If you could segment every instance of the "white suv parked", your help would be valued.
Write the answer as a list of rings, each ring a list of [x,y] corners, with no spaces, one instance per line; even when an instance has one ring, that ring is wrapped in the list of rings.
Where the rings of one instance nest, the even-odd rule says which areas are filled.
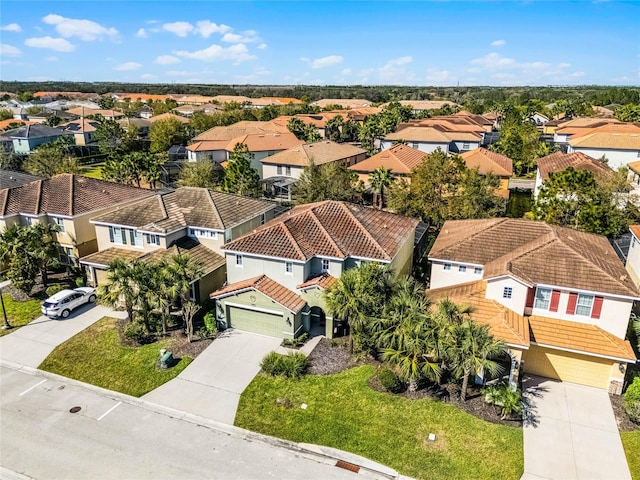
[[[74,309],[86,303],[94,303],[96,299],[95,289],[90,287],[82,287],[71,290],[66,289],[59,292],[45,300],[42,306],[41,310],[43,314],[49,317],[58,317],[67,318]]]

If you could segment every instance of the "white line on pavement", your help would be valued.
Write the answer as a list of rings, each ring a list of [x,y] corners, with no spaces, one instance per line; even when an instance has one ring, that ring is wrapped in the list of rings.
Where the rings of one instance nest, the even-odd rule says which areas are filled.
[[[47,379],[45,379],[43,380],[35,385],[34,385],[26,390],[19,394],[19,396],[23,396],[24,395],[38,386],[47,381]]]
[[[114,410],[116,408],[123,403],[120,401],[117,403],[97,419],[97,421],[99,421],[101,420]]]

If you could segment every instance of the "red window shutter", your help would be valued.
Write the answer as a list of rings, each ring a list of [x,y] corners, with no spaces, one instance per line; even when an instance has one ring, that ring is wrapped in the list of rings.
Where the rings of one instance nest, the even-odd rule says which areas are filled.
[[[556,290],[553,290],[550,302],[550,306],[549,311],[552,312],[557,312],[560,298],[560,291]]]
[[[594,302],[592,310],[591,318],[598,319],[600,318],[603,302],[603,297],[598,297],[597,295],[594,299]]]
[[[532,308],[534,304],[535,293],[535,289],[533,288],[529,288],[527,294],[526,304],[525,307],[528,308]]]
[[[573,292],[569,294],[569,297],[567,309],[566,313],[571,315],[575,314],[576,306],[577,302],[578,294]]]

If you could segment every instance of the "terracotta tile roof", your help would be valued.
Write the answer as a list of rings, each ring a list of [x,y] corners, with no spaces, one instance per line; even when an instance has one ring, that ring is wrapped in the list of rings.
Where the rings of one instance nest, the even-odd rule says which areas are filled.
[[[637,162],[631,162],[627,164],[627,167],[631,170],[637,174],[640,174],[640,161],[635,161]]]
[[[116,110],[110,109],[106,110],[100,109],[93,109],[85,107],[78,107],[71,109],[67,110],[66,112],[81,117],[92,115],[100,115],[104,117],[115,118],[124,117],[123,113]]]
[[[175,99],[178,104],[200,104],[209,103],[214,101],[215,97],[206,96],[200,95],[185,95],[181,96],[174,96]]]
[[[418,220],[371,208],[335,201],[325,201],[295,207],[287,213],[277,217],[259,228],[225,245],[224,250],[305,261],[314,256],[324,256],[338,258],[355,257],[389,261],[394,258],[407,238],[413,238]]]
[[[221,289],[210,294],[211,299],[220,298],[238,292],[249,289],[257,291],[272,299],[277,303],[294,313],[299,312],[306,304],[305,300],[295,293],[265,275],[256,277],[231,284]]]
[[[448,299],[457,304],[474,307],[470,318],[479,323],[489,326],[491,334],[510,345],[528,348],[530,332],[527,318],[514,312],[495,301],[486,298],[486,281],[482,280],[453,286],[427,290],[426,295],[433,303],[432,308],[436,310],[439,300]]]
[[[635,364],[636,356],[629,342],[615,336],[595,325],[553,319],[544,317],[530,316],[529,321],[531,333],[531,342],[541,345],[571,350],[629,361]]]
[[[273,122],[251,121],[242,121],[228,126],[220,126],[214,127],[200,134],[193,138],[193,142],[204,141],[219,141],[224,140],[228,142],[233,139],[244,135],[251,134],[283,133],[290,133],[285,124],[281,125]]]
[[[446,221],[428,256],[432,258],[485,265],[485,279],[506,274],[515,276],[528,284],[542,284],[636,297],[640,295],[611,246],[605,237],[525,219],[496,218],[492,219]]]
[[[408,127],[387,135],[383,138],[386,140],[402,140],[412,142],[440,143],[444,144],[448,144],[453,141],[467,141],[478,142],[482,139],[480,135],[472,132],[452,132],[444,131],[438,128],[430,127]]]
[[[297,98],[275,97],[263,97],[259,98],[253,98],[249,100],[253,105],[258,106],[280,105],[295,104],[302,104],[303,102]]]
[[[250,98],[245,96],[223,95],[218,95],[211,98],[211,101],[222,103],[222,104],[227,103],[235,102],[239,103],[250,102],[253,100]]]
[[[285,133],[247,134],[232,139],[227,143],[226,150],[232,152],[237,144],[245,144],[250,152],[275,151],[279,151],[286,150],[304,143],[304,141],[297,138],[293,133],[289,132]]]
[[[328,140],[307,144],[301,144],[260,160],[264,163],[307,167],[313,159],[314,165],[320,165],[337,161],[345,160],[359,155],[363,156],[367,153],[364,149],[345,143],[336,143]]]
[[[80,92],[71,92],[45,91],[34,92],[33,96],[37,98],[40,97],[55,97],[59,95],[63,96],[72,97],[85,95],[87,95]]]
[[[178,254],[187,254],[193,259],[201,263],[204,276],[226,265],[226,259],[195,240],[184,236],[166,249],[158,249],[148,252],[131,250],[116,248],[111,248],[85,256],[80,259],[81,263],[108,267],[114,260],[119,259],[130,261],[136,259],[146,262],[153,263],[161,261],[171,261],[172,257]]]
[[[574,148],[590,148],[607,149],[630,150],[640,150],[640,126],[635,124],[614,124],[612,125],[605,125],[601,127],[590,130],[579,136],[574,136],[569,139],[569,145]]]
[[[327,273],[322,273],[321,275],[311,278],[305,282],[297,286],[298,289],[303,290],[310,288],[320,288],[325,289],[331,286],[337,279],[329,274]]]
[[[162,114],[151,117],[147,119],[150,123],[153,123],[157,121],[163,120],[174,119],[182,123],[189,123],[189,119],[186,118],[181,116],[170,113],[167,112]]]
[[[423,161],[426,157],[426,153],[403,144],[399,144],[380,152],[367,159],[366,159],[348,168],[357,172],[372,173],[376,168],[383,167],[391,170],[394,174],[405,175],[409,175],[415,167]]]
[[[578,117],[568,120],[560,121],[559,128],[571,127],[594,128],[603,125],[607,123],[623,123],[616,119],[608,119],[597,117]]]
[[[491,173],[501,177],[511,177],[513,174],[513,162],[510,158],[495,152],[482,148],[479,148],[460,154],[469,169],[473,169],[478,168],[480,174],[484,175]]]
[[[187,150],[196,152],[199,151],[225,151],[229,142],[226,140],[221,140],[217,141],[198,141],[191,144],[186,147]]]
[[[12,118],[0,121],[0,130],[3,131],[8,127],[13,124],[18,125],[16,126],[32,125],[38,122],[36,122],[29,120],[20,120]]]
[[[152,191],[71,174],[61,174],[48,179],[35,181],[17,187],[0,190],[0,215],[22,214],[39,215],[37,214],[78,215],[113,206],[125,202],[153,195]]]
[[[439,109],[446,105],[455,106],[457,105],[453,102],[444,100],[445,101],[437,100],[402,100],[397,102],[404,106],[411,106],[415,110],[428,110]],[[388,105],[388,103],[383,105],[384,106]]]
[[[82,118],[60,125],[60,129],[61,128],[68,132],[75,133],[87,133],[96,131],[97,127],[99,126],[99,122],[90,119]]]
[[[632,233],[636,238],[640,240],[640,225],[630,225],[629,228]]]
[[[134,93],[118,93],[114,95],[116,95],[119,99],[123,100],[128,98],[133,101],[139,100],[143,101],[147,101],[151,100],[156,101],[161,101],[163,102],[168,99],[172,99],[175,97],[171,95],[154,94]]]
[[[207,228],[217,230],[225,230],[250,219],[273,208],[274,204],[268,201],[208,190],[203,188],[187,187],[181,187],[174,191],[154,196],[120,208],[92,219],[92,222],[131,226],[144,231],[163,233],[170,232],[188,226]]]
[[[537,164],[542,180],[545,181],[549,179],[549,174],[553,172],[561,172],[572,166],[576,170],[586,170],[591,172],[596,175],[601,174],[608,174],[613,172],[612,169],[602,162],[580,152],[566,153],[559,151],[550,155],[538,159]]]
[[[317,101],[312,103],[312,105],[316,105],[323,108],[329,105],[338,105],[344,108],[349,109],[362,107],[366,107],[370,106],[372,102],[368,100],[364,99],[321,99]]]

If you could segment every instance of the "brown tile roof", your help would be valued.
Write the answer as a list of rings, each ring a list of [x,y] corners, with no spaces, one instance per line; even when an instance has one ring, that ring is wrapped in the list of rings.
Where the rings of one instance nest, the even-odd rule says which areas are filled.
[[[399,144],[382,151],[369,158],[349,167],[349,169],[359,172],[369,173],[373,172],[376,168],[383,167],[391,170],[394,174],[407,175],[411,173],[414,168],[426,158],[426,153],[403,144]]]
[[[117,93],[117,97],[123,100],[127,98],[133,101],[137,100],[146,101],[152,100],[155,101],[164,101],[168,99],[173,99],[174,96],[170,95],[153,94],[135,93]]]
[[[147,119],[150,123],[154,123],[154,122],[163,120],[174,119],[182,123],[189,123],[189,119],[188,119],[184,117],[167,112],[162,114],[151,117]]]
[[[237,144],[245,144],[250,152],[275,151],[279,151],[286,150],[304,143],[304,141],[297,138],[293,133],[288,132],[286,133],[275,133],[249,134],[243,135],[232,139],[227,143],[226,150],[232,152]]]
[[[106,110],[100,109],[92,109],[85,107],[77,107],[72,109],[67,110],[66,112],[81,117],[92,115],[100,115],[104,117],[108,117],[115,118],[124,117],[123,113],[116,110],[110,109]]]
[[[256,199],[194,187],[181,187],[174,191],[154,196],[120,208],[92,219],[92,222],[131,226],[144,231],[163,233],[170,232],[188,226],[207,228],[218,230],[225,230],[267,211],[273,208],[274,204],[266,200]]]
[[[336,143],[328,140],[307,144],[302,144],[277,153],[261,160],[263,163],[300,166],[308,166],[313,159],[314,165],[321,165],[327,163],[343,160],[356,156],[366,154],[365,150],[346,143]]]
[[[528,348],[530,332],[526,317],[521,316],[495,301],[486,298],[486,281],[482,280],[453,286],[426,290],[426,296],[434,303],[432,308],[437,308],[436,302],[446,299],[461,305],[468,305],[474,308],[470,318],[479,323],[489,326],[491,334],[511,345]]]
[[[290,133],[285,124],[281,125],[274,122],[250,121],[241,121],[228,126],[220,126],[214,127],[200,134],[193,138],[193,142],[204,141],[229,141],[233,139],[244,135],[251,134],[283,133]]]
[[[87,133],[96,131],[97,127],[99,126],[99,122],[94,120],[90,120],[85,118],[79,118],[81,119],[74,120],[61,125],[59,126],[66,131],[74,133]]]
[[[453,102],[444,100],[445,101],[437,100],[402,100],[398,102],[404,106],[411,106],[415,110],[428,110],[439,109],[446,105],[454,106],[457,105]],[[389,104],[385,104],[385,106]]]
[[[153,195],[152,191],[72,174],[60,174],[48,179],[34,181],[17,187],[0,190],[0,215],[22,214],[39,215],[37,214],[78,215],[113,206],[125,202],[134,200]]]
[[[221,140],[219,141],[198,141],[191,144],[186,147],[187,150],[192,151],[225,151],[229,142],[226,140]]]
[[[302,104],[303,102],[297,98],[285,97],[262,97],[260,98],[254,98],[250,99],[251,104],[255,106],[283,105],[292,104]]]
[[[323,108],[329,105],[339,105],[344,108],[349,109],[353,108],[366,107],[370,106],[372,102],[368,100],[364,99],[321,99],[317,101],[312,103],[312,105],[316,105]]]
[[[640,225],[630,225],[629,228],[630,230],[637,239],[640,239]]]
[[[513,174],[513,162],[510,158],[495,152],[482,148],[479,148],[460,154],[469,169],[473,169],[478,168],[480,174],[484,175],[491,173],[501,177],[511,177]]]
[[[221,104],[234,102],[239,103],[250,102],[253,100],[250,98],[245,96],[223,95],[216,95],[218,96],[211,97],[211,101],[222,103]]]
[[[569,139],[569,144],[574,148],[592,148],[607,149],[630,150],[640,150],[640,126],[635,124],[615,124],[611,125],[606,125],[589,131],[579,136],[574,136]]]
[[[217,291],[210,294],[210,298],[214,299],[222,297],[238,292],[249,289],[257,291],[263,294],[294,313],[299,312],[306,304],[305,300],[295,293],[265,275],[255,277],[228,285]]]
[[[227,264],[225,258],[195,240],[184,236],[166,249],[158,249],[148,252],[131,250],[116,248],[111,248],[85,256],[79,260],[83,263],[108,267],[114,260],[119,259],[130,261],[136,259],[146,262],[153,263],[161,261],[170,261],[173,256],[180,254],[187,254],[193,259],[201,263],[204,276]]]
[[[612,169],[602,162],[580,152],[566,153],[559,151],[549,155],[538,159],[537,164],[542,180],[545,181],[549,179],[549,174],[553,172],[561,172],[572,166],[576,170],[586,170],[596,175],[612,173]]]
[[[206,96],[200,95],[185,95],[181,96],[176,96],[175,99],[178,104],[200,104],[209,103],[214,101],[215,97]]]
[[[505,274],[512,275],[529,284],[542,284],[636,297],[640,295],[611,246],[605,237],[525,219],[496,218],[492,219],[446,221],[429,254],[430,258],[480,264],[485,266],[485,279]]]
[[[297,286],[298,289],[303,290],[310,288],[320,288],[325,289],[331,286],[337,279],[329,274],[327,273],[323,273],[318,276],[311,278],[305,282]]]
[[[394,258],[407,238],[413,237],[418,220],[375,209],[337,201],[325,201],[295,207],[288,212],[274,219],[250,233],[243,236],[225,245],[224,250],[305,261],[314,256],[324,256],[338,258],[355,257],[389,261]]]
[[[472,132],[464,132],[466,131],[456,132],[444,131],[438,128],[430,127],[408,127],[387,135],[383,138],[386,140],[399,140],[419,142],[436,143],[441,143],[448,144],[453,141],[467,141],[478,142],[482,139],[480,135]]]
[[[530,316],[529,321],[531,333],[531,342],[540,345],[553,347],[626,360],[635,363],[636,356],[629,342],[615,336],[595,325],[559,320],[544,317]]]

